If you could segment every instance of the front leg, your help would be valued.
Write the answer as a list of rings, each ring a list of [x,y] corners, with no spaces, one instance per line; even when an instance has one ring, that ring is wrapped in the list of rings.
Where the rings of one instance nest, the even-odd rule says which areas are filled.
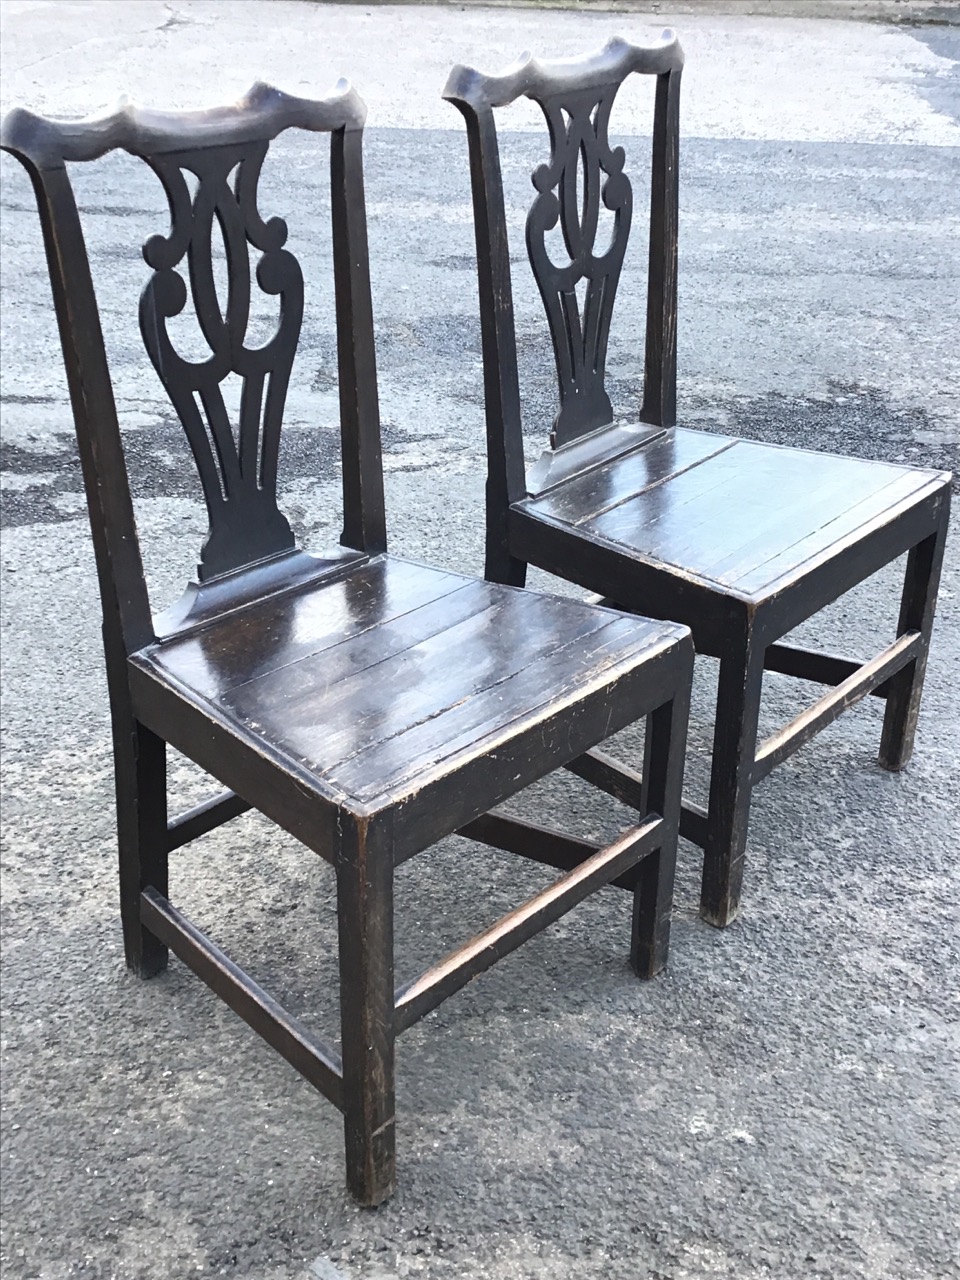
[[[684,764],[694,650],[690,644],[683,677],[672,699],[647,717],[643,774],[644,813],[659,812],[663,819],[663,839],[659,848],[644,858],[637,868],[631,944],[631,964],[638,976],[650,979],[665,967],[668,955]]]
[[[395,1184],[394,1005],[393,908],[393,859],[390,841],[370,824],[343,815],[344,829],[337,861],[341,1021],[344,1093],[344,1121],[347,1185],[362,1205],[375,1206],[391,1195]]]
[[[758,726],[764,664],[764,647],[758,643],[749,620],[744,621],[742,633],[728,644],[721,656],[700,906],[701,919],[717,927],[724,927],[736,918],[739,909],[757,743]]]

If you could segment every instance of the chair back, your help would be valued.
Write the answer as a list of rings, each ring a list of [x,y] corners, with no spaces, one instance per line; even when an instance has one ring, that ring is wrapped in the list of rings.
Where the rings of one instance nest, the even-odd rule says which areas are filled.
[[[24,164],[32,180],[39,208],[84,476],[103,604],[108,663],[153,641],[158,629],[151,614],[100,317],[68,163],[89,161],[119,148],[143,159],[160,179],[170,205],[170,231],[148,239],[142,253],[152,273],[141,294],[139,320],[146,351],[181,421],[195,462],[210,522],[196,578],[174,620],[182,624],[330,566],[298,551],[289,523],[277,505],[277,468],[284,403],[303,316],[303,280],[299,262],[285,247],[288,226],[279,216],[264,220],[257,208],[258,180],[271,141],[288,127],[330,133],[334,283],[337,327],[344,505],[343,546],[368,554],[385,550],[385,521],[362,168],[363,102],[344,80],[319,102],[295,98],[260,83],[236,104],[212,111],[169,113],[146,110],[125,102],[112,114],[80,121],[55,121],[17,108],[3,120],[1,144]],[[260,290],[279,299],[279,318],[273,336],[259,346],[246,343],[252,294],[249,246],[259,254],[254,275]],[[188,303],[188,281],[193,309],[210,354],[196,361],[179,354],[167,325]],[[212,247],[215,221],[225,246],[227,298],[218,298]],[[233,424],[224,399],[223,382],[231,373],[242,381],[239,421]]]
[[[526,248],[548,319],[556,363],[560,406],[550,433],[550,449],[559,450],[612,424],[614,415],[605,384],[607,343],[618,283],[631,226],[632,191],[622,147],[611,148],[608,137],[610,113],[620,86],[632,72],[657,76],[652,142],[651,204],[644,387],[639,420],[661,428],[674,425],[676,409],[678,111],[683,52],[674,34],[666,30],[657,45],[642,48],[614,38],[598,54],[542,63],[525,54],[502,75],[489,76],[459,65],[452,70],[443,95],[461,111],[467,123],[477,248],[488,445],[488,537],[506,536],[489,523],[492,507],[495,525],[504,523],[495,515],[526,494],[509,247],[494,111],[526,96],[541,106],[550,132],[551,156],[532,173],[536,195],[526,221]],[[601,202],[614,218],[610,241],[597,249]],[[560,263],[547,237],[559,224],[564,245]]]

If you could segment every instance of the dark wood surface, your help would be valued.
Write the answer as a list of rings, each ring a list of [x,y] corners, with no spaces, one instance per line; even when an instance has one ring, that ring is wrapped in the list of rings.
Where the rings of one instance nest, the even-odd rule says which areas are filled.
[[[134,658],[140,669],[155,672],[166,686],[176,681],[179,697],[212,704],[244,734],[261,742],[315,776],[339,805],[365,812],[395,801],[422,786],[426,774],[432,782],[472,760],[487,741],[505,743],[561,701],[586,697],[628,667],[669,649],[677,640],[676,626],[631,617],[564,598],[505,588],[388,557],[379,557],[337,580],[253,605],[191,634],[142,651]]]
[[[163,970],[171,950],[343,1112],[348,1187],[360,1202],[373,1206],[391,1194],[396,1178],[395,1039],[428,1009],[613,878],[635,893],[629,952],[638,975],[650,977],[666,962],[693,644],[685,627],[419,566],[388,556],[362,169],[363,105],[344,81],[329,98],[312,104],[261,85],[234,106],[202,113],[162,113],[129,106],[94,120],[62,123],[16,110],[3,124],[3,144],[27,167],[37,197],[74,413],[100,581],[116,772],[121,914],[127,964],[144,978]],[[151,615],[109,371],[78,211],[64,161],[92,159],[118,146],[142,157],[158,176],[170,203],[170,231],[148,239],[140,320],[146,351],[182,422],[210,518],[196,577],[178,604],[157,619]],[[341,1054],[305,1029],[170,901],[169,853],[254,807],[334,864],[337,879]],[[344,519],[340,549],[319,557],[298,548],[277,500],[276,470],[285,395],[303,320],[302,269],[285,247],[287,225],[257,209],[257,185],[270,140],[288,126],[329,133]],[[562,879],[396,994],[393,971],[393,887],[395,866],[441,838],[461,830],[566,870]],[[575,761],[612,733],[648,715],[656,726],[646,748],[637,825],[605,849],[544,828],[525,830],[493,809],[532,782]],[[170,745],[207,770],[226,790],[170,821],[165,756]],[[255,347],[246,344],[253,281],[280,301],[273,337]],[[209,359],[181,359],[166,325],[190,303],[209,349]],[[216,223],[227,255],[228,297],[218,297],[210,248]],[[237,423],[231,421],[220,384],[233,373],[244,382]]]
[[[779,585],[862,529],[867,529],[902,502],[912,502],[942,489],[946,478],[939,473],[723,437],[678,427],[651,443],[521,504],[526,512],[627,550],[649,563],[700,579],[714,588],[758,601],[776,593]]]
[[[303,314],[303,276],[297,259],[284,248],[288,230],[281,218],[263,221],[257,209],[257,187],[269,144],[265,142],[178,151],[150,156],[148,161],[164,187],[173,219],[169,236],[154,235],[144,246],[144,258],[153,271],[140,297],[140,328],[146,350],[183,426],[196,464],[209,517],[209,531],[201,550],[197,576],[201,582],[293,550],[295,536],[277,504],[276,487],[280,432],[286,393]],[[256,276],[264,292],[278,296],[280,318],[268,342],[246,346],[251,297],[248,244],[261,253]],[[211,354],[202,360],[188,360],[180,356],[167,329],[167,319],[180,315],[187,302],[187,288],[178,267],[186,257],[193,310]],[[211,244],[215,224],[224,241],[228,276],[227,306],[222,315],[213,269]],[[232,373],[239,376],[243,392],[235,434],[220,385]],[[188,176],[196,179],[196,193],[191,197]]]
[[[553,337],[561,405],[552,427],[551,446],[560,446],[612,422],[613,411],[605,386],[606,353],[615,297],[632,219],[632,188],[622,172],[623,150],[610,148],[607,132],[616,86],[604,85],[598,90],[590,87],[539,98],[547,118],[552,148],[551,160],[534,171],[534,183],[538,194],[528,214],[526,232],[528,252]],[[601,254],[595,254],[602,186],[604,207],[614,215],[610,240]],[[568,261],[557,263],[548,246],[548,236],[559,220]],[[575,287],[585,281],[582,304]]]
[[[452,69],[443,94],[463,115],[467,129],[475,220],[488,454],[486,577],[523,586],[527,556],[513,553],[506,512],[526,493],[509,242],[494,111],[525,95],[540,104],[550,127],[551,157],[533,175],[539,193],[527,222],[527,243],[553,335],[560,405],[552,424],[551,446],[571,446],[612,422],[612,412],[605,386],[605,355],[622,259],[631,222],[632,187],[623,169],[623,149],[610,149],[605,126],[620,83],[633,72],[657,76],[650,219],[657,234],[651,238],[643,420],[656,426],[671,426],[675,409],[679,88],[684,55],[674,32],[664,31],[658,43],[642,47],[614,38],[599,52],[580,58],[541,62],[525,54],[501,75],[486,75],[460,64]],[[543,234],[560,222],[569,261],[552,264],[542,247]],[[599,203],[615,214],[612,245],[597,244]],[[576,293],[587,282],[583,305]]]
[[[645,978],[661,970],[667,956],[692,649],[686,629],[575,601],[470,579],[383,554],[331,568],[328,574],[185,627],[129,657],[135,714],[233,789],[169,825],[169,848],[254,805],[336,864],[340,921],[342,1072],[331,1078],[332,1051],[301,1029],[161,895],[148,896],[141,917],[235,1009],[344,1110],[348,1186],[362,1203],[379,1203],[395,1185],[394,1038],[435,1005],[611,879],[632,890],[638,903],[630,937],[634,968]],[[394,995],[392,946],[392,878],[395,865],[454,829],[499,847],[517,847],[523,855],[568,870],[564,879]],[[639,828],[607,849],[491,814],[494,806],[549,770],[586,758],[579,754],[631,721],[666,708],[668,720],[644,763],[660,782]]]
[[[949,476],[942,473],[759,443],[677,426],[676,383],[680,48],[670,32],[646,54],[615,40],[599,53],[549,64],[526,56],[498,77],[455,67],[445,93],[466,120],[476,232],[488,451],[486,575],[492,580],[521,584],[530,563],[588,588],[625,609],[690,625],[698,651],[720,659],[709,806],[683,802],[680,829],[704,848],[701,915],[720,927],[734,919],[739,908],[752,785],[849,706],[871,693],[888,699],[879,763],[900,769],[909,758],[917,721],[949,508]],[[511,253],[494,114],[522,93],[541,104],[548,124],[551,157],[532,174],[537,192],[527,222],[527,254],[543,300],[558,373],[558,416],[540,427],[550,446],[527,475],[525,471],[511,273]],[[644,386],[636,420],[650,431],[631,442],[628,422],[613,422],[605,383],[605,346],[630,219],[630,166],[621,148],[610,150],[605,127],[609,108],[622,82],[634,71],[657,76],[652,138]],[[812,654],[778,644],[787,632],[904,552],[910,553],[898,635],[874,660]],[[764,669],[827,682],[834,689],[756,752]],[[619,780],[584,757],[583,776],[614,796],[629,791],[634,779]],[[545,263],[542,232],[559,223],[568,260]],[[610,249],[595,249],[598,204],[615,215]]]

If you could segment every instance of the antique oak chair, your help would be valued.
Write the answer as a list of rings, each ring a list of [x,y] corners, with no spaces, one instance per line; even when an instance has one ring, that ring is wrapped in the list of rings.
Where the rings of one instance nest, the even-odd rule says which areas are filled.
[[[297,100],[260,83],[235,106],[206,112],[166,114],[123,106],[113,115],[77,122],[51,121],[18,109],[5,119],[1,143],[27,167],[37,197],[82,462],[100,584],[115,756],[122,920],[127,964],[146,978],[164,969],[170,947],[344,1115],[348,1185],[368,1205],[384,1200],[394,1185],[394,1039],[452,993],[607,882],[633,893],[632,964],[639,976],[650,977],[666,962],[693,646],[687,628],[442,572],[387,555],[361,153],[364,106],[344,81],[324,101]],[[148,600],[114,398],[86,249],[66,162],[92,160],[117,147],[145,160],[167,191],[172,227],[143,246],[151,274],[141,295],[140,326],[148,354],[182,422],[199,474],[210,522],[196,577],[178,606],[153,618]],[[337,877],[342,1054],[322,1043],[233,963],[172,904],[168,892],[168,854],[253,806],[334,865]],[[282,219],[257,212],[257,181],[271,139],[287,128],[330,132],[334,285],[338,346],[344,516],[341,549],[322,558],[300,550],[275,498],[281,418],[303,314],[303,279]],[[446,835],[457,833],[562,868],[561,878],[416,979],[393,988],[393,884],[395,867]],[[509,817],[495,806],[627,724],[647,717],[643,807],[637,823],[605,848]],[[168,743],[218,778],[226,793],[168,822],[165,770]],[[281,304],[276,332],[261,346],[246,345],[251,289],[248,242],[259,255],[255,280]],[[193,364],[178,355],[166,325],[189,301],[185,275],[210,358]],[[215,221],[226,248],[229,297],[218,299],[210,245]],[[231,370],[244,380],[235,438],[220,386]]]
[[[486,576],[488,580],[523,585],[528,562],[588,588],[625,609],[690,625],[697,651],[721,659],[708,808],[683,801],[680,833],[704,849],[700,915],[720,927],[738,912],[752,786],[866,693],[887,699],[879,763],[898,771],[911,757],[948,519],[949,474],[744,441],[676,426],[678,115],[682,50],[671,31],[645,49],[614,39],[597,55],[542,64],[526,55],[498,77],[455,66],[443,95],[462,112],[467,125],[477,246],[487,434]],[[526,221],[526,248],[549,321],[561,402],[547,451],[525,475],[508,238],[494,111],[523,96],[540,104],[550,133],[551,156],[533,172],[534,199]],[[632,72],[655,75],[644,388],[638,423],[616,422],[604,383],[608,332],[631,223],[632,193],[622,147],[610,148],[607,125],[618,88]],[[871,661],[805,650],[781,641],[786,633],[905,551],[909,553],[897,638]],[[758,747],[758,717],[764,669],[833,686],[819,701]],[[596,753],[570,766],[622,799],[637,793],[637,780]],[[601,202],[613,220],[609,241],[596,245]],[[551,244],[559,221],[563,246]]]

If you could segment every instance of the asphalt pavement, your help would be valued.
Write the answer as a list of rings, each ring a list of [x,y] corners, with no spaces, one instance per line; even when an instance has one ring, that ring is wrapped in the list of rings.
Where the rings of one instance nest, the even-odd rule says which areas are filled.
[[[755,794],[742,919],[720,934],[697,920],[698,851],[682,844],[669,971],[639,984],[627,966],[628,903],[605,890],[459,994],[402,1039],[398,1058],[399,1190],[375,1213],[356,1208],[343,1187],[341,1118],[178,963],[148,984],[125,973],[116,903],[111,760],[94,565],[33,196],[16,162],[2,158],[2,639],[3,685],[2,1271],[5,1280],[180,1280],[201,1274],[259,1280],[527,1280],[943,1280],[960,1276],[960,916],[958,535],[951,536],[915,759],[901,776],[877,768],[881,707],[869,698],[769,778]],[[681,420],[707,430],[957,470],[960,435],[960,29],[950,23],[918,26],[803,19],[677,15],[686,55],[682,115],[679,395]],[[545,57],[596,49],[613,33],[642,43],[671,15],[323,5],[285,0],[4,1],[0,99],[60,115],[101,111],[123,91],[150,105],[205,106],[236,99],[258,76],[306,97],[349,75],[369,105],[365,169],[392,549],[457,571],[482,571],[483,408],[466,147],[460,116],[439,95],[454,60],[496,71],[527,47]],[[175,597],[191,572],[205,525],[177,423],[139,343],[135,305],[146,274],[139,248],[168,218],[157,179],[133,158],[112,156],[77,174],[152,588],[158,605]],[[172,895],[188,914],[294,1013],[331,1038],[337,1025],[335,904],[330,868],[250,814],[174,855]],[[260,209],[285,216],[310,286],[280,465],[285,507],[308,546],[337,541],[336,362],[330,297],[324,140],[283,136],[264,172]],[[398,973],[410,975],[545,883],[538,867],[452,839],[399,872]],[[530,172],[546,155],[533,110],[518,106],[503,137],[529,450],[537,454],[554,395],[538,299],[524,272],[522,235]],[[892,567],[802,629],[818,645],[867,655],[886,645],[895,623],[901,565]],[[638,237],[624,272],[609,351],[611,394],[621,412],[636,405],[642,372],[643,254]],[[627,817],[566,776],[539,786],[520,805],[586,835],[607,836]],[[690,788],[704,794],[714,670],[699,669],[691,723]],[[643,91],[620,100],[611,130],[635,153],[649,124]],[[816,690],[769,676],[763,722],[772,729]],[[210,790],[185,761],[176,761],[171,785],[185,807]],[[616,750],[636,757],[636,735],[624,734]],[[530,585],[564,590],[539,573]]]

